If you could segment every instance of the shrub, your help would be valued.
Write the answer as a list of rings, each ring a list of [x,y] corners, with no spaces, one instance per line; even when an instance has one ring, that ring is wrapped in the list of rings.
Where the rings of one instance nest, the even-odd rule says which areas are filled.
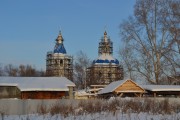
[[[74,114],[74,109],[72,104],[66,105],[68,104],[63,104],[57,103],[53,105],[50,109],[50,113],[52,116],[56,114],[60,114],[64,116],[65,117],[66,117],[71,114]]]
[[[39,106],[38,104],[37,110],[38,114],[42,114],[43,115],[49,112],[46,106],[41,104]]]
[[[44,106],[40,105],[38,108],[38,113],[43,114],[45,114],[49,112],[52,116],[56,114],[60,114],[65,117],[69,116],[70,115],[82,115],[100,113],[104,112],[109,113],[117,113],[115,112],[120,111],[123,113],[127,113],[125,114],[132,113],[140,113],[140,112],[156,114],[170,114],[174,112],[179,113],[180,111],[180,104],[175,103],[173,104],[171,103],[170,105],[169,99],[165,99],[161,100],[152,98],[138,98],[124,99],[120,99],[116,98],[111,100],[98,99],[80,100],[79,99],[78,104],[74,104],[66,102],[62,103],[58,102],[52,105],[50,109],[49,110]],[[73,101],[76,102],[78,101]]]

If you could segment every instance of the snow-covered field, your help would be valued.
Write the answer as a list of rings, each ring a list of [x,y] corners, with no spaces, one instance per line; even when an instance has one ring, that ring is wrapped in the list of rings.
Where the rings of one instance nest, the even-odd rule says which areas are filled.
[[[78,100],[69,100],[65,99],[61,100],[18,100],[8,99],[0,100],[0,120],[180,120],[180,98],[122,98],[113,98],[108,100],[100,99]]]
[[[51,116],[50,114],[40,115],[36,114],[24,115],[8,115],[1,116],[0,120],[180,120],[180,113],[176,114],[169,115],[163,114],[156,114],[142,113],[136,114],[138,113],[134,113],[122,114],[121,112],[118,112],[114,113],[104,113],[88,114],[77,116],[72,115],[67,117],[65,117],[59,114]]]

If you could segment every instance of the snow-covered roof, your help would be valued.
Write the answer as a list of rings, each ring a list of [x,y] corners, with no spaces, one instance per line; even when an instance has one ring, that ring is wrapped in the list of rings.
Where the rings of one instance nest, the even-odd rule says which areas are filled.
[[[114,90],[128,80],[118,80],[120,81],[115,81],[106,86],[105,88],[98,92],[98,94],[102,94],[109,93],[113,92]]]
[[[89,96],[92,96],[96,94],[87,93],[85,90],[77,90],[79,91],[75,91],[75,96],[79,96],[77,97],[83,96],[87,96],[85,97]]]
[[[115,88],[117,88],[123,84],[127,81],[131,81],[132,82],[138,86],[143,89],[143,88],[131,80],[129,79],[125,79],[127,80],[123,80],[115,81],[106,86],[105,88],[98,92],[98,94],[104,94],[113,92],[113,91],[117,89]],[[131,90],[127,91],[121,91],[124,92],[140,92],[138,91],[134,91]]]
[[[84,90],[77,90],[76,92],[75,90],[75,95],[79,96],[83,96],[89,94]]]
[[[75,86],[75,84],[66,78],[64,77],[0,77],[0,86],[17,86],[20,90],[21,91],[69,91],[68,86]]]
[[[98,91],[104,89],[102,88],[92,88],[94,89],[89,89],[88,92]]]
[[[98,59],[95,60],[94,59],[93,64],[111,64],[109,63],[114,64],[119,64],[119,61],[116,59],[111,56],[113,55],[107,54],[103,54],[99,56]]]
[[[141,85],[143,89],[144,88],[145,90],[154,91],[180,91],[180,85]]]

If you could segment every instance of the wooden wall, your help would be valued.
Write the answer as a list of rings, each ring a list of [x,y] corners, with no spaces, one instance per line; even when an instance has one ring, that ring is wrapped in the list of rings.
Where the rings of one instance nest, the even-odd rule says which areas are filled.
[[[127,92],[131,93],[132,92],[136,92],[143,93],[144,91],[144,89],[143,89],[139,86],[130,80],[127,80],[126,82],[121,85],[117,88],[116,87],[115,92]]]
[[[0,86],[0,98],[20,98],[20,89],[19,91],[18,87],[14,86]]]
[[[66,95],[65,91],[24,91],[22,92],[21,93],[21,99],[60,99],[66,96]]]

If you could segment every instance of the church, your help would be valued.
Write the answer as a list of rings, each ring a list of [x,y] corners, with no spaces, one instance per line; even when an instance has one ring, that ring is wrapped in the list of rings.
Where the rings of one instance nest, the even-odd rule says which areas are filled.
[[[106,30],[104,33],[104,35],[99,43],[98,52],[99,57],[93,61],[92,65],[87,68],[86,73],[86,82],[87,86],[94,85],[106,85],[114,81],[121,80],[123,79],[123,68],[119,63],[119,61],[115,58],[113,56],[113,43],[110,38],[107,34]],[[46,67],[46,72],[47,76],[58,76],[65,77],[71,80],[73,80],[73,57],[69,55],[67,55],[66,50],[63,43],[65,41],[64,40],[62,35],[60,31],[59,34],[57,38],[56,39],[56,43],[53,51],[51,51],[47,52]]]
[[[46,67],[46,75],[48,76],[65,77],[69,79],[69,80],[73,80],[73,57],[69,55],[67,55],[66,50],[63,43],[64,40],[62,35],[60,31],[59,34],[56,40],[56,43],[53,51],[51,51],[47,52]]]
[[[104,33],[104,35],[99,43],[98,51],[98,55],[99,55],[97,59],[93,60],[92,67],[91,65],[88,69],[87,67],[86,77],[87,83],[89,85],[97,84],[95,85],[106,85],[114,81],[121,80],[123,79],[123,68],[119,63],[119,61],[115,58],[113,56],[113,43],[110,38],[107,34],[106,30]]]

